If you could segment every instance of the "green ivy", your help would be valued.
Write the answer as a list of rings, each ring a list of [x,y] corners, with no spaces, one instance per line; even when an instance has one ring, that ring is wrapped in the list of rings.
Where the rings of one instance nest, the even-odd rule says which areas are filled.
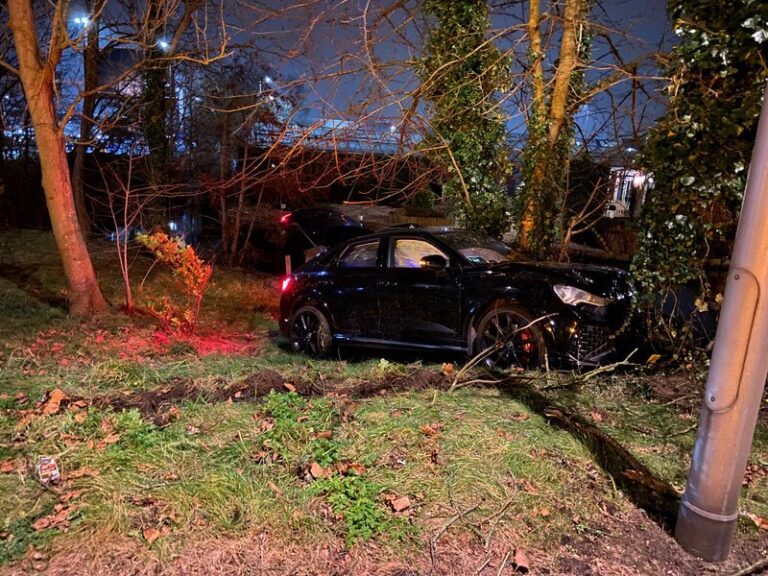
[[[636,279],[647,295],[652,296],[686,284],[697,284],[701,298],[711,296],[705,269],[707,258],[730,254],[756,132],[761,100],[768,74],[768,3],[760,0],[672,0],[670,9],[679,43],[673,48],[668,67],[669,109],[650,133],[643,161],[654,177],[654,186],[644,207],[639,245],[632,267]]]
[[[423,5],[424,12],[438,22],[431,30],[423,56],[417,63],[423,97],[431,106],[431,133],[421,146],[448,175],[445,190],[452,202],[455,216],[463,226],[500,236],[509,224],[509,209],[505,193],[506,181],[512,171],[506,141],[505,116],[499,108],[498,93],[509,88],[511,61],[488,40],[487,33],[490,24],[488,8],[484,0],[424,0]]]

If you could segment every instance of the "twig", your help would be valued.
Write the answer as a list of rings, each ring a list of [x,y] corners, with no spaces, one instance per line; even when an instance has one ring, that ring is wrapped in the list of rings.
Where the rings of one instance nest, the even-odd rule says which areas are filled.
[[[698,422],[680,431],[668,434],[665,438],[670,438],[679,436],[684,435],[693,430],[698,426]]]
[[[430,554],[431,566],[428,575],[433,573],[437,557],[437,543],[440,537],[456,522],[469,514],[478,508],[481,502],[478,503],[465,510],[458,513],[449,519],[433,536],[430,540]]]
[[[613,371],[620,366],[630,365],[629,359],[637,352],[637,348],[627,355],[625,359],[609,365],[601,366],[580,375],[576,375],[566,382],[561,384],[544,386],[540,389],[543,391],[560,389],[578,385],[584,383],[590,379],[600,374]]]
[[[461,376],[481,362],[492,353],[504,345],[505,340],[498,340],[490,346],[481,351],[473,357],[457,372],[453,382],[448,391],[452,392],[458,387]],[[533,320],[526,325],[517,329],[508,335],[507,339],[543,320],[556,315],[557,314],[548,314]]]
[[[489,564],[491,560],[490,556],[488,556],[480,565],[476,570],[474,574],[477,576],[481,573],[484,568]]]
[[[747,576],[758,573],[762,571],[768,567],[768,559],[763,559],[731,575],[732,576]]]
[[[504,557],[497,573],[497,576],[501,575],[503,570],[505,567],[510,555],[511,551],[512,550],[508,550]]]

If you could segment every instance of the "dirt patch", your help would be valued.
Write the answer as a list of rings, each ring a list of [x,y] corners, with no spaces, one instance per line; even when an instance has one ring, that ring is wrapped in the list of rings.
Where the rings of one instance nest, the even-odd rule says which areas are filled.
[[[632,510],[617,516],[606,515],[602,523],[588,528],[583,535],[574,537],[566,536],[562,538],[554,558],[550,558],[550,565],[539,573],[556,575],[577,574],[585,576],[619,576],[654,575],[683,576],[709,574],[732,574],[765,558],[768,553],[768,536],[764,534],[738,534],[730,556],[725,562],[717,564],[707,563],[684,552],[669,534],[650,521],[641,510]]]
[[[260,532],[234,538],[191,539],[183,549],[164,562],[141,542],[127,539],[105,543],[86,542],[79,546],[62,543],[67,552],[54,553],[51,557],[33,559],[31,555],[23,561],[5,571],[8,576],[18,576],[32,572],[55,576],[149,575],[158,576],[233,576],[265,574],[307,576],[312,575],[361,576],[484,576],[522,574],[526,572],[514,564],[517,548],[514,531],[496,535],[487,548],[476,534],[449,531],[443,534],[433,551],[429,543],[435,535],[425,535],[420,542],[405,549],[392,549],[373,542],[347,550],[339,541],[332,539],[312,547]],[[699,576],[705,574],[728,576],[768,556],[768,536],[738,535],[731,555],[727,561],[719,564],[710,564],[688,555],[664,532],[638,510],[624,514],[606,517],[601,524],[589,527],[585,533],[574,537],[564,536],[561,541],[538,549],[523,550],[531,576]]]
[[[361,398],[387,393],[430,389],[447,390],[450,384],[448,378],[440,373],[426,370],[417,370],[408,376],[390,375],[375,381],[329,381],[314,382],[301,378],[287,378],[272,370],[262,370],[230,385],[223,379],[213,383],[207,382],[204,386],[198,385],[194,379],[177,379],[160,388],[147,391],[137,391],[97,397],[88,401],[99,407],[111,407],[117,410],[138,409],[146,419],[161,423],[165,412],[172,406],[186,399],[203,399],[209,402],[230,401],[234,402],[255,401],[273,392],[284,392],[293,391],[303,396],[331,395]],[[70,402],[87,400],[82,398],[69,398]]]

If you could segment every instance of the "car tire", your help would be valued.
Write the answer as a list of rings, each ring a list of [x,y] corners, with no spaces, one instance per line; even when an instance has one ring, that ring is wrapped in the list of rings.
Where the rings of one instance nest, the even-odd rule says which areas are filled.
[[[546,342],[542,329],[534,322],[535,318],[523,308],[512,304],[500,303],[491,308],[481,316],[476,325],[476,334],[472,352],[476,356],[483,352],[488,351],[481,364],[492,370],[506,370],[511,368],[534,369],[544,365],[547,352]]]
[[[291,316],[289,332],[289,337],[292,351],[316,357],[323,357],[329,354],[333,346],[332,336],[329,323],[324,314],[314,306],[302,306]]]

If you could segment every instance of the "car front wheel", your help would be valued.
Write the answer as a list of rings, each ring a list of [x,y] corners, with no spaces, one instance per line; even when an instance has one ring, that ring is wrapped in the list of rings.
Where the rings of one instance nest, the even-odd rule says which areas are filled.
[[[546,353],[546,343],[541,329],[526,310],[510,304],[500,304],[487,311],[478,322],[473,351],[475,355],[484,354],[482,364],[491,369],[504,370],[515,367],[526,369],[538,368],[544,364]]]
[[[290,324],[289,336],[292,350],[297,353],[301,353],[316,357],[326,356],[332,348],[332,337],[329,324],[323,313],[313,306],[304,306],[296,311],[293,315]]]

